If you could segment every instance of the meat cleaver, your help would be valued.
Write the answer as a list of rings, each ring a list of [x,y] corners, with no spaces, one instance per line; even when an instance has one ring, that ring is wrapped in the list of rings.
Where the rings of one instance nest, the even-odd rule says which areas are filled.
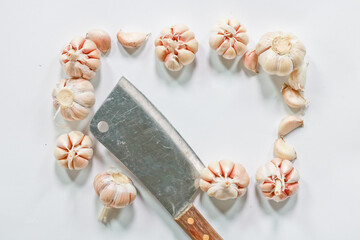
[[[93,135],[130,170],[149,191],[164,207],[170,213],[174,219],[189,236],[192,240],[222,240],[220,236],[197,210],[192,203],[198,192],[195,182],[199,179],[200,172],[205,166],[175,129],[167,120],[152,104],[149,100],[126,79],[122,77],[94,116],[90,124],[90,129]]]

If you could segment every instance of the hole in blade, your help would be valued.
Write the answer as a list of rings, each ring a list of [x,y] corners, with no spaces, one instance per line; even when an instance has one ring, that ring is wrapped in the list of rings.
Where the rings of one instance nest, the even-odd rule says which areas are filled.
[[[109,126],[107,122],[103,121],[100,121],[97,125],[98,130],[103,133],[107,132],[109,130]]]

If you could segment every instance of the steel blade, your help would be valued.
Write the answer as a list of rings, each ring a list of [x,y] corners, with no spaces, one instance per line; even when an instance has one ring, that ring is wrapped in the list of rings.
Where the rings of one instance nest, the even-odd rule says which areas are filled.
[[[184,140],[161,113],[150,103],[144,95],[140,92],[128,81],[123,76],[96,113],[90,124],[90,129],[93,135],[126,166],[159,201],[167,210],[174,217],[191,203],[197,192],[195,182],[204,166],[197,156]],[[107,132],[101,132],[98,127],[99,123],[103,125],[104,121],[108,126]]]

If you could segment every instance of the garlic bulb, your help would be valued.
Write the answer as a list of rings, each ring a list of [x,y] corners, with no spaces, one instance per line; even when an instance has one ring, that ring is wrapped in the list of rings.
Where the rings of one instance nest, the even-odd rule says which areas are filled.
[[[109,34],[105,31],[101,29],[95,29],[91,30],[87,33],[86,38],[92,40],[96,45],[99,50],[104,53],[108,52],[111,46],[111,38]]]
[[[123,47],[128,48],[136,48],[142,45],[146,40],[150,34],[141,33],[135,32],[125,32],[120,29],[118,33],[117,34],[117,38],[119,42]]]
[[[303,120],[299,117],[292,115],[294,116],[288,116],[282,119],[280,122],[278,129],[278,135],[281,137],[283,137],[292,131],[299,127],[303,126]]]
[[[112,169],[100,173],[95,177],[93,185],[96,193],[104,205],[99,215],[99,220],[103,222],[107,222],[107,213],[110,208],[122,208],[130,204],[135,200],[137,193],[136,189],[133,184],[132,180],[125,175],[121,173],[121,171],[116,169]]]
[[[96,45],[92,40],[88,39],[79,36],[72,39],[70,43],[63,48],[60,60],[63,66],[63,68],[66,74],[73,78],[79,78],[90,79],[94,77],[96,71],[101,65],[100,58],[101,54]]]
[[[249,70],[255,72],[253,73],[258,73],[257,67],[258,57],[256,53],[256,50],[250,50],[246,52],[243,57],[243,63],[245,67]]]
[[[258,56],[258,62],[267,73],[276,75],[280,76],[284,76],[288,75],[292,72],[297,69],[303,64],[304,58],[306,51],[305,47],[303,43],[299,41],[297,37],[290,33],[284,33],[280,31],[270,32],[262,36],[256,47],[256,52]]]
[[[280,139],[276,139],[274,145],[274,155],[282,159],[293,160],[297,158],[297,154],[294,148],[286,143],[282,138],[278,138]]]
[[[90,112],[90,108],[94,105],[95,101],[94,89],[92,85],[88,80],[82,79],[62,79],[57,85],[52,94],[53,98],[53,104],[55,108],[60,112],[64,119],[69,121],[76,120],[81,120],[87,117]]]
[[[238,56],[242,56],[246,50],[246,46],[249,41],[248,36],[246,32],[246,28],[242,25],[241,25],[239,21],[235,19],[222,19],[214,26],[212,31],[210,37],[209,43],[211,48],[217,51],[217,53],[227,59],[233,59]]]
[[[256,180],[263,194],[266,198],[271,199],[277,202],[282,201],[293,195],[297,191],[298,187],[298,182],[300,178],[299,174],[297,170],[289,160],[284,160],[277,158],[260,167],[257,171],[256,176]]]
[[[193,32],[189,30],[187,26],[180,24],[176,24],[176,25],[169,27],[164,28],[161,32],[159,37],[155,41],[155,53],[157,57],[160,61],[164,62],[166,67],[171,71],[178,71],[182,69],[184,65],[192,63],[195,58],[195,54],[198,50],[198,43]]]
[[[304,91],[305,87],[306,78],[306,74],[308,65],[309,64],[304,62],[300,67],[292,72],[289,77],[288,81],[290,86],[295,90],[300,91]]]
[[[307,106],[307,102],[305,98],[297,91],[291,88],[289,85],[285,84],[284,83],[282,90],[281,90],[283,97],[284,100],[289,107],[297,109],[298,108],[302,108]]]
[[[67,168],[73,170],[79,170],[85,168],[88,164],[89,160],[91,159],[93,155],[92,143],[91,138],[79,131],[73,131],[69,133],[59,136],[56,143],[56,147],[54,151],[54,155],[58,162],[62,167]]]
[[[247,186],[249,185],[249,178],[247,173],[245,169],[241,164],[232,162],[227,160],[222,160],[218,162],[214,162],[210,163],[208,167],[203,170],[201,174],[200,185],[201,190],[207,193],[209,196],[214,197],[220,200],[225,200],[243,196],[245,194]]]

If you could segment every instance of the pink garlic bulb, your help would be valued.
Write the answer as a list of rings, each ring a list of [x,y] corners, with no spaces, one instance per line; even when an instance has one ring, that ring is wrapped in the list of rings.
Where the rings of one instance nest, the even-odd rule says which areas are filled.
[[[79,36],[72,39],[70,43],[63,48],[60,60],[63,66],[63,68],[66,74],[73,78],[79,78],[90,79],[94,77],[96,71],[101,65],[100,58],[101,54],[96,45],[93,41],[89,39],[85,39],[84,37]]]
[[[280,76],[285,76],[291,74],[295,70],[302,66],[306,52],[306,49],[303,43],[294,35],[290,33],[285,33],[281,31],[277,31],[275,32],[270,32],[263,35],[257,44],[256,49],[256,53],[258,56],[258,62],[262,67],[267,74],[272,74]]]
[[[108,212],[109,208],[122,208],[130,204],[135,200],[137,193],[136,188],[135,188],[131,179],[125,175],[121,173],[121,171],[116,169],[112,169],[100,173],[96,176],[93,183],[95,191],[104,205],[99,215],[99,220],[103,222],[107,221],[106,217]]]
[[[62,79],[56,86],[52,94],[53,100],[53,104],[56,110],[60,112],[64,119],[70,121],[77,120],[81,120],[87,117],[90,112],[90,108],[94,105],[95,101],[94,89],[92,85],[88,80],[82,79]]]
[[[293,195],[297,191],[298,187],[298,182],[300,178],[299,174],[297,170],[289,160],[283,160],[279,158],[275,158],[266,164],[260,167],[257,171],[256,175],[256,179],[263,194],[266,198],[271,199],[277,202],[282,201]]]
[[[88,164],[89,160],[91,159],[93,155],[92,143],[91,138],[79,131],[73,131],[67,134],[64,134],[58,137],[55,150],[54,151],[54,155],[58,162],[62,167],[67,168],[73,170],[79,170],[85,168]]]
[[[203,170],[201,174],[200,185],[201,190],[207,193],[210,197],[214,197],[220,200],[232,199],[243,196],[246,192],[246,189],[249,184],[249,178],[247,173],[245,169],[242,165],[238,163],[234,163],[228,160],[222,160],[218,162],[211,162],[208,167]]]
[[[226,59],[233,59],[238,56],[242,56],[246,51],[246,47],[249,41],[248,36],[246,32],[246,28],[242,25],[241,25],[239,21],[235,19],[222,19],[214,26],[210,36],[209,44],[212,49],[216,50],[218,54],[222,56]]]
[[[189,30],[187,26],[180,24],[176,24],[176,25],[169,27],[164,28],[161,32],[159,37],[155,41],[155,53],[159,60],[165,63],[165,66],[171,71],[178,71],[182,69],[184,65],[190,64],[195,59],[195,54],[198,50],[198,43],[193,32]]]

